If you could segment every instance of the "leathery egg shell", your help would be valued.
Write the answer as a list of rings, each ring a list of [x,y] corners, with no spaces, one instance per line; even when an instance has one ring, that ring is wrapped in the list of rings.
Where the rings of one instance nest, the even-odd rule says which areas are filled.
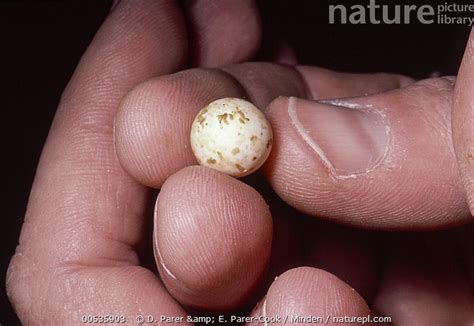
[[[192,150],[199,164],[212,168],[238,178],[251,174],[259,168],[268,157],[271,150],[273,137],[270,124],[262,112],[250,102],[236,98],[221,98],[210,103],[199,112],[193,122],[190,137]]]

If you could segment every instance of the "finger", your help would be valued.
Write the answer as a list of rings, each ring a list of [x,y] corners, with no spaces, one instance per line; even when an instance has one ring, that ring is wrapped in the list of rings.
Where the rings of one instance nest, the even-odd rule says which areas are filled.
[[[275,323],[293,325],[310,324],[319,324],[338,325],[341,323],[336,319],[342,317],[353,318],[352,323],[361,324],[355,322],[357,317],[367,317],[370,313],[368,306],[360,296],[349,286],[333,275],[322,270],[306,267],[301,267],[286,272],[276,279],[269,289],[265,298],[258,308],[254,310],[252,316],[265,320],[269,324]],[[257,325],[251,322],[247,325]]]
[[[130,317],[143,312],[183,315],[183,311],[165,291],[152,272],[140,267],[136,247],[143,237],[146,191],[123,172],[116,159],[113,144],[113,119],[121,97],[136,84],[153,76],[174,71],[186,60],[184,25],[178,5],[170,1],[121,1],[106,20],[81,60],[64,94],[43,152],[32,191],[18,248],[9,268],[7,284],[9,295],[21,320],[26,324],[56,324],[69,325],[82,324],[80,315],[114,313]],[[43,300],[46,296],[52,300]]]
[[[319,72],[302,69],[302,73],[290,67],[266,63],[247,63],[247,64],[227,66],[224,70],[192,69],[175,74],[152,79],[140,85],[128,94],[122,103],[115,121],[115,143],[118,157],[125,170],[143,184],[153,187],[160,187],[166,178],[183,167],[196,163],[190,147],[189,134],[192,122],[198,111],[213,100],[224,97],[234,97],[247,98],[261,108],[265,108],[271,100],[280,95],[288,96],[293,95],[303,97],[310,96],[310,91],[304,80]],[[337,87],[339,96],[354,93],[353,88],[359,88],[356,76],[353,84],[344,83],[345,87]],[[395,85],[392,81],[384,81],[376,80],[374,86],[365,78],[367,87],[385,89],[390,85]],[[335,76],[329,75],[334,79],[347,77],[341,75]],[[320,92],[319,96],[324,97],[324,92]],[[322,78],[328,78],[326,73]],[[398,80],[399,76],[392,76]]]
[[[467,275],[464,263],[461,259],[460,248],[456,245],[459,234],[458,230],[451,230],[447,232],[428,234],[411,234],[396,235],[388,238],[384,255],[385,262],[377,295],[374,304],[374,308],[383,315],[392,316],[392,322],[396,325],[414,324],[419,325],[469,325],[474,319],[472,288]]]
[[[267,115],[272,125],[274,134],[274,147],[264,168],[269,181],[281,198],[294,207],[310,215],[317,215],[337,222],[371,228],[428,229],[446,227],[467,222],[471,218],[465,202],[452,145],[450,123],[452,88],[452,81],[444,78],[422,81],[400,89],[370,96],[325,102],[308,101],[294,98],[279,98],[270,105]]]
[[[471,29],[471,33],[469,38],[456,82],[454,94],[452,119],[453,137],[453,141],[458,163],[471,212],[474,212],[474,167],[473,163],[474,153],[474,142],[473,138],[474,132],[474,91],[472,86],[474,83],[474,29]]]
[[[253,0],[236,1],[230,0],[222,0],[218,1],[208,0],[192,0],[186,3],[186,10],[190,35],[192,42],[192,61],[195,66],[206,67],[215,67],[245,61],[251,59],[255,54],[259,47],[261,35],[260,18],[259,19],[258,9]]]
[[[272,239],[272,223],[269,209],[262,197],[251,187],[229,176],[205,167],[193,166],[184,169],[168,178],[160,192],[156,207],[154,236],[155,250],[159,271],[166,286],[172,295],[180,302],[185,305],[208,310],[226,310],[235,309],[245,301],[254,290],[266,267],[270,256]]]
[[[411,78],[406,76],[383,73],[371,74],[356,74],[332,71],[324,68],[308,66],[299,66],[298,69],[303,77],[311,93],[313,99],[352,97],[365,96],[403,87],[411,84],[415,81]]]

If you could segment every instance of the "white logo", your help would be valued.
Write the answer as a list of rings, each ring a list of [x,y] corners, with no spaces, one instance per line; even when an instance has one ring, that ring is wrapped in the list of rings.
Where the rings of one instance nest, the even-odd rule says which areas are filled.
[[[349,7],[343,4],[333,5],[329,5],[329,23],[332,24],[338,23],[343,24],[409,24],[415,21],[425,24],[451,24],[472,26],[474,22],[474,17],[470,17],[474,14],[474,4],[466,4],[446,3],[436,6],[427,4],[421,5],[381,5],[376,3],[376,0],[370,0],[367,5],[356,4]]]

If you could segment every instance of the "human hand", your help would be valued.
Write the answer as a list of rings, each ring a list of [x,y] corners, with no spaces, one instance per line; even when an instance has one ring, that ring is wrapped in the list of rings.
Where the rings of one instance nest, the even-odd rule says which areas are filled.
[[[97,44],[89,50],[65,95],[40,165],[32,194],[20,246],[10,268],[9,289],[17,310],[25,323],[33,323],[50,316],[45,322],[79,323],[79,315],[109,312],[133,316],[139,313],[174,316],[185,315],[184,311],[161,286],[152,272],[139,266],[138,248],[144,237],[146,201],[146,190],[125,175],[117,164],[112,144],[112,122],[120,98],[136,84],[154,76],[173,72],[181,67],[179,55],[183,49],[179,47],[165,58],[152,57],[159,42],[148,42],[157,35],[133,29],[102,49]],[[247,96],[263,108],[276,96],[289,95],[308,97],[307,85],[320,98],[346,97],[379,92],[409,84],[411,80],[395,76],[354,76],[334,73],[314,68],[301,67],[298,72],[290,68],[266,64],[245,64],[225,68],[225,73],[219,70],[190,70],[145,82],[128,94],[121,107],[115,127],[117,152],[124,168],[143,184],[159,187],[167,180],[161,192],[156,211],[155,240],[160,272],[168,291],[181,303],[205,309],[233,309],[247,299],[263,274],[270,250],[271,224],[268,209],[258,194],[243,183],[204,168],[190,167],[168,177],[180,168],[195,163],[186,145],[188,127],[197,110],[212,99],[225,96]],[[317,159],[301,157],[305,169],[294,171],[290,153],[307,154],[294,134],[285,134],[284,117],[285,99],[277,99],[267,112],[275,127],[276,146],[266,172],[273,187],[284,200],[303,211],[339,222],[373,228],[436,228],[466,221],[468,214],[463,200],[450,202],[460,190],[460,184],[455,182],[453,196],[433,198],[457,213],[448,218],[445,209],[432,220],[423,203],[403,206],[406,195],[396,191],[390,199],[401,204],[388,207],[386,224],[378,219],[384,196],[391,194],[390,189],[375,190],[363,176],[352,179],[331,178]],[[368,313],[366,302],[343,282],[330,274],[316,269],[297,269],[287,273],[271,286],[265,301],[266,315],[296,313],[355,315]],[[274,245],[288,251],[290,257],[299,250],[298,244],[297,220],[299,215],[268,194],[276,225]],[[351,237],[363,253],[371,247],[358,232],[336,227],[312,225],[319,232],[328,228],[333,237],[308,238],[305,245],[313,257],[304,260],[306,265],[315,265],[333,242],[335,248]],[[396,102],[393,110],[399,113],[408,100],[398,93],[418,88],[416,97],[428,94],[441,112],[451,107],[429,91],[430,83],[374,96],[384,103]],[[338,269],[351,268],[375,284],[375,277],[370,273],[372,255],[368,253],[360,269],[354,267],[360,260],[349,265],[339,264]],[[133,27],[150,31],[149,21],[121,17],[127,24],[118,30]],[[359,204],[373,192],[380,196],[355,216],[357,220],[349,220]],[[346,281],[358,290],[369,302],[374,293],[357,286],[357,279]],[[286,265],[299,265],[276,250],[275,257],[283,261],[274,271]],[[136,49],[131,48],[126,35],[141,35]],[[44,291],[59,299],[40,302]],[[115,54],[104,67],[103,52]],[[136,8],[126,13],[118,8],[114,15],[133,15]],[[348,189],[360,189],[360,195],[350,198]],[[140,14],[161,21],[142,7]],[[406,215],[399,214],[393,207],[406,207]],[[441,156],[449,159],[449,149],[442,147]],[[137,55],[142,64],[130,60],[131,54]],[[373,183],[380,186],[384,180],[380,175]],[[431,186],[439,181],[419,179]],[[411,176],[405,171],[393,173],[399,176]],[[161,63],[150,70],[150,61]],[[417,166],[402,165],[411,172]],[[431,167],[435,171],[444,166],[435,164]],[[303,176],[318,176],[318,182]],[[254,312],[262,313],[263,302]],[[418,182],[411,181],[406,187],[416,186]],[[168,142],[167,147],[159,146],[160,141]],[[178,115],[173,114],[179,107],[183,111]],[[422,127],[422,135],[431,130]],[[339,275],[333,267],[325,268]],[[302,300],[303,289],[308,299]],[[405,216],[415,212],[411,220]],[[419,110],[427,109],[421,102]],[[171,139],[164,137],[173,131]],[[113,44],[120,41],[128,45]]]
[[[195,162],[187,142],[190,124],[199,109],[216,98],[228,96],[246,97],[264,109],[273,126],[275,139],[273,152],[263,169],[274,191],[287,203],[304,213],[342,224],[370,229],[414,231],[438,230],[469,223],[471,216],[465,198],[451,137],[451,118],[454,77],[433,78],[416,82],[408,78],[388,75],[352,75],[336,73],[313,67],[284,67],[267,63],[245,63],[214,70],[192,69],[148,81],[135,88],[123,101],[116,120],[116,149],[123,167],[141,183],[161,188],[155,216],[155,248],[159,249],[158,262],[163,281],[176,299],[186,305],[207,309],[222,309],[236,306],[231,300],[241,298],[235,292],[230,296],[233,280],[239,285],[239,276],[260,265],[234,260],[230,269],[228,259],[236,238],[247,244],[246,231],[236,231],[227,247],[224,241],[230,225],[248,231],[247,219],[242,222],[232,207],[245,207],[245,201],[231,195],[231,189],[238,189],[234,179],[211,181],[224,176],[204,168],[187,167]],[[468,324],[473,320],[471,295],[472,267],[472,225],[444,232],[372,234],[308,221],[299,212],[287,209],[256,177],[246,181],[260,189],[269,204],[276,226],[269,278],[289,270],[272,284],[264,300],[254,311],[254,315],[281,316],[311,315],[320,316],[351,316],[369,314],[368,303],[376,313],[390,316],[393,322],[403,324]],[[457,84],[457,94],[467,97],[472,96],[469,84],[464,81]],[[274,98],[281,95],[320,99],[343,98],[318,103],[287,97]],[[315,266],[335,274],[347,284],[320,269],[289,269],[296,266]],[[179,118],[171,121],[161,119],[172,115],[179,108]],[[261,219],[253,217],[254,230],[260,230]],[[465,75],[470,59],[468,51],[462,68]],[[232,281],[221,282],[230,270],[234,271]],[[248,245],[250,252],[263,252]],[[208,263],[207,254],[215,259]],[[195,270],[200,265],[206,272]]]
[[[10,264],[7,280],[8,293],[18,315],[24,324],[53,324],[66,325],[81,324],[82,315],[111,314],[127,316],[129,322],[140,313],[183,315],[184,311],[167,292],[152,271],[140,266],[145,239],[149,190],[135,182],[119,166],[113,146],[113,120],[121,98],[137,84],[150,78],[177,71],[189,65],[212,66],[242,61],[251,57],[257,49],[259,38],[258,19],[253,3],[249,1],[227,2],[194,1],[183,9],[174,1],[140,1],[122,1],[110,14],[82,59],[63,96],[39,164],[26,215],[18,248]],[[223,43],[236,33],[242,36],[232,44]],[[193,43],[188,45],[188,37],[193,39]]]

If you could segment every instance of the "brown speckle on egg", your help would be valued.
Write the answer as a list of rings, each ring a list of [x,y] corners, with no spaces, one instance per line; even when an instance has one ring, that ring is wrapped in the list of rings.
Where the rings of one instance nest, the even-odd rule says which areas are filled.
[[[272,144],[272,138],[270,138],[267,143],[266,146],[267,150]]]
[[[201,114],[197,117],[198,123],[202,125],[204,122],[206,118],[205,119],[204,115]]]
[[[223,113],[225,114],[218,115],[217,117],[219,121],[219,123],[222,123],[222,121],[227,125],[230,123],[227,121],[228,113]]]
[[[236,147],[230,152],[234,155],[235,155],[239,153],[240,153],[240,149],[237,147]]]
[[[246,117],[246,116],[239,107],[238,109],[237,107],[236,112],[240,115],[239,122],[245,125],[246,121],[250,121],[250,119]]]
[[[239,164],[235,164],[234,166],[242,173],[242,172],[246,172],[246,169],[244,168]]]

